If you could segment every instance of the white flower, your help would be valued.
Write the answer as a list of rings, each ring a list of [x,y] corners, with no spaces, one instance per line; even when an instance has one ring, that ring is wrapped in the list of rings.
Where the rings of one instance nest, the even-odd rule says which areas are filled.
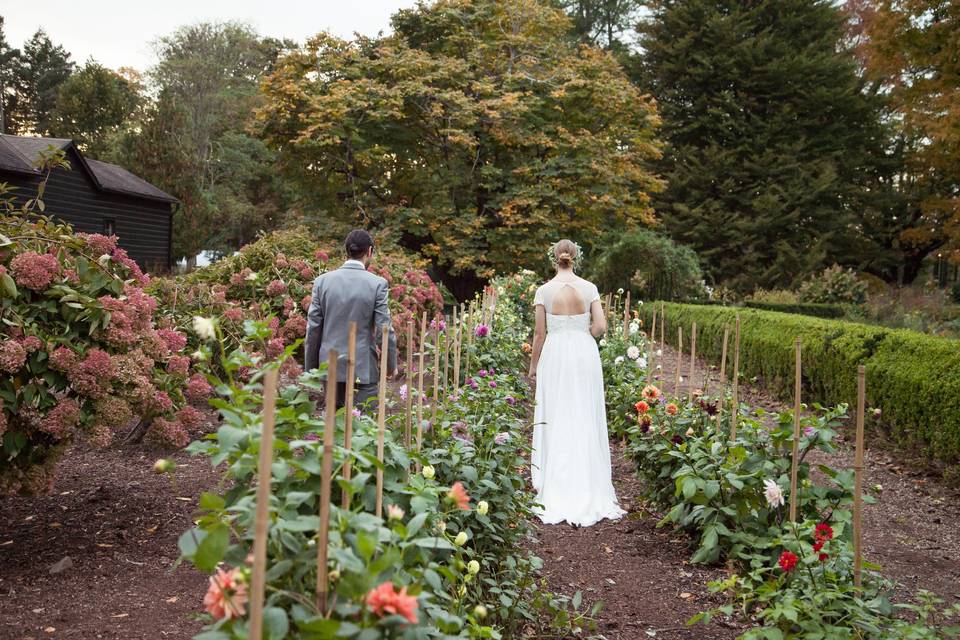
[[[637,367],[641,369],[645,369],[646,368],[648,363],[647,362],[646,358],[645,358],[640,357],[636,362]]]
[[[488,615],[488,609],[483,605],[477,604],[474,609],[473,613],[475,617],[482,620]]]
[[[466,532],[460,531],[454,540],[454,545],[462,547],[467,543],[468,539]]]
[[[481,515],[487,515],[489,508],[488,501],[479,501],[476,508],[477,513]]]
[[[614,361],[614,363],[618,365],[623,363],[624,361],[624,357],[622,356],[617,356]]]
[[[435,471],[433,467],[429,465],[423,467],[421,472],[424,478],[429,479],[433,479],[435,475]]]
[[[657,349],[656,352],[655,351],[657,357],[661,357],[663,352],[662,351],[661,349]]]
[[[387,506],[388,520],[402,520],[405,514],[404,510],[396,505],[392,504]]]
[[[657,366],[656,364],[656,370],[662,370],[662,365],[658,364]]]
[[[621,287],[622,288],[618,288],[617,293],[621,295],[624,293],[624,289]]]
[[[779,485],[775,482],[766,478],[764,481],[765,489],[764,493],[767,501],[770,507],[773,508],[784,505],[785,502],[783,492]]]
[[[212,319],[199,316],[195,316],[193,319],[193,329],[199,338],[206,341],[210,341],[215,339],[216,335],[214,323]]]
[[[640,356],[640,351],[638,347],[632,344],[627,350],[626,354],[629,359],[633,360],[637,360]]]
[[[200,350],[196,350],[191,356],[194,360],[200,361],[204,361],[206,358],[206,356],[204,352]]]
[[[629,325],[629,330],[630,334],[634,334],[638,333],[639,329],[639,324],[638,324],[634,322]]]
[[[604,338],[599,341],[600,348],[601,347],[605,347],[607,344],[607,340]]]
[[[470,574],[475,575],[479,573],[481,567],[477,560],[471,560],[467,565],[467,569]]]
[[[504,287],[501,286],[497,288],[497,291],[498,295],[503,295],[505,294],[505,290]]]
[[[258,279],[258,275],[256,272],[252,272],[246,276],[245,279],[247,281],[255,281]]]

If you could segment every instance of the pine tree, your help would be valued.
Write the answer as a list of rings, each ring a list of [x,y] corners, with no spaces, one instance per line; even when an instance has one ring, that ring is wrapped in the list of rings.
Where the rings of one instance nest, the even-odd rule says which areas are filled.
[[[20,51],[9,46],[4,33],[4,18],[0,15],[0,112],[2,116],[0,120],[0,133],[10,133],[14,131],[17,115],[17,95],[16,90],[18,74]]]
[[[18,99],[22,113],[21,120],[16,127],[20,133],[32,132],[44,135],[51,133],[54,123],[54,110],[60,86],[70,77],[74,67],[70,54],[62,47],[53,43],[43,30],[38,30],[32,38],[25,43],[19,58]]]
[[[828,0],[660,0],[653,3],[651,16],[640,28],[644,54],[638,75],[660,104],[667,149],[658,167],[669,186],[655,198],[655,207],[672,237],[697,249],[711,278],[745,292],[757,287],[783,287],[795,284],[805,275],[834,262],[855,263],[873,241],[865,235],[865,216],[878,216],[870,185],[875,185],[886,138],[878,116],[878,104],[864,93],[853,56],[842,48],[845,16]]]

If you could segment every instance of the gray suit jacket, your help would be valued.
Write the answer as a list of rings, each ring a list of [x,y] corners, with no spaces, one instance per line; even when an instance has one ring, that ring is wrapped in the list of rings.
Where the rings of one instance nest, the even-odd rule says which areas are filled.
[[[381,340],[381,326],[389,326],[388,361],[388,373],[397,369],[397,346],[388,306],[388,284],[385,279],[369,272],[357,263],[346,263],[340,268],[321,275],[315,280],[312,292],[312,300],[308,314],[304,361],[306,370],[318,368],[319,364],[327,361],[329,349],[338,351],[338,381],[345,381],[349,330],[350,322],[357,322],[356,355],[356,374],[361,384],[378,383],[379,370],[378,353]]]

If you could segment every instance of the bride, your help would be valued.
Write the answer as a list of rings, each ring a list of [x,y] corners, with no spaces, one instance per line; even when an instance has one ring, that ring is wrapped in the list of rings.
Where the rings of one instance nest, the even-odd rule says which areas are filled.
[[[579,246],[568,240],[561,240],[553,246],[550,255],[556,267],[556,276],[537,290],[535,297],[535,332],[529,376],[536,382],[535,420],[531,472],[533,485],[537,492],[538,515],[545,524],[555,524],[565,521],[575,526],[589,526],[605,518],[618,519],[625,513],[619,506],[611,478],[611,462],[606,422],[602,367],[595,338],[606,333],[606,321],[596,285],[575,275],[574,267],[580,260]]]

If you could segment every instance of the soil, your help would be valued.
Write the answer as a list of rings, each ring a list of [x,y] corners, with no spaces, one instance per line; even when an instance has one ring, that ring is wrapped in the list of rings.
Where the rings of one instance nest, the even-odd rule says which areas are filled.
[[[0,497],[0,638],[15,640],[50,638],[101,639],[188,639],[201,629],[197,616],[207,584],[206,576],[186,566],[175,567],[178,535],[190,527],[200,493],[215,486],[219,476],[206,460],[138,445],[98,451],[73,450],[62,459],[55,491],[46,497]],[[585,603],[602,602],[595,632],[611,640],[630,640],[642,638],[723,640],[735,638],[743,629],[730,621],[716,620],[709,626],[685,626],[691,615],[722,603],[708,593],[707,582],[724,577],[723,568],[689,565],[691,549],[686,536],[655,525],[660,518],[643,503],[641,487],[618,443],[613,444],[614,480],[622,506],[630,512],[624,519],[577,530],[565,525],[541,526],[531,549],[545,560],[544,572],[551,590],[569,595],[582,590]],[[865,509],[865,547],[868,559],[882,565],[884,574],[901,582],[904,598],[920,588],[930,589],[953,603],[960,597],[960,500],[937,480],[912,470],[885,451],[869,450],[866,457],[866,485],[883,484],[882,499]],[[744,401],[776,412],[783,405],[753,386],[744,385]],[[667,347],[664,354],[663,386],[672,391],[676,354]],[[152,463],[161,456],[177,462],[175,478],[153,474]],[[821,461],[850,466],[852,455],[848,446]],[[50,573],[60,563],[62,571]]]

